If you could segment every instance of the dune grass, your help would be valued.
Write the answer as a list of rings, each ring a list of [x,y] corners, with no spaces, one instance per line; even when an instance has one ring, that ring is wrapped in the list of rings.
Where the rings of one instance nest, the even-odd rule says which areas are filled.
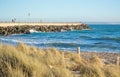
[[[0,77],[75,77],[75,75],[71,72],[74,71],[80,71],[80,73],[81,77],[119,77],[120,75],[120,67],[115,65],[109,66],[104,64],[101,60],[101,59],[96,56],[93,56],[95,57],[89,59],[89,61],[87,61],[80,57],[77,53],[71,52],[63,52],[58,50],[54,48],[46,49],[42,49],[31,46],[28,46],[22,43],[19,43],[17,46],[5,45],[0,44]]]

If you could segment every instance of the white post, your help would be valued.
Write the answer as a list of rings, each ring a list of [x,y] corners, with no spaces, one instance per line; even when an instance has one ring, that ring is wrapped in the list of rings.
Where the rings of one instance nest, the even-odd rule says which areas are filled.
[[[77,50],[78,57],[80,58],[80,47],[78,47]]]
[[[80,56],[80,47],[77,48],[77,52]]]

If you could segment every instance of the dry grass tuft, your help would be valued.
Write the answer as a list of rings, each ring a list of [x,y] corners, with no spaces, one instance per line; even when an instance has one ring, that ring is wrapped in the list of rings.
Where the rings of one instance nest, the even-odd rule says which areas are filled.
[[[104,63],[102,61],[99,57],[95,55],[96,56],[91,57],[89,61],[89,63],[96,64],[98,66],[103,67]]]
[[[96,65],[88,64],[83,64],[81,65],[80,65],[79,69],[80,73],[82,76],[83,77],[105,77],[104,73],[100,67]]]
[[[64,68],[59,64],[63,61],[61,61],[61,53],[57,50],[53,48],[54,49],[48,49],[44,50],[42,49],[38,49],[34,47],[30,47],[22,43],[18,44],[16,47],[9,45],[4,45],[0,44],[0,77],[57,77],[55,76],[60,77],[73,77],[70,71],[64,67]]]
[[[119,67],[117,66],[112,66],[108,67],[105,67],[104,70],[106,77],[120,77],[120,65]]]

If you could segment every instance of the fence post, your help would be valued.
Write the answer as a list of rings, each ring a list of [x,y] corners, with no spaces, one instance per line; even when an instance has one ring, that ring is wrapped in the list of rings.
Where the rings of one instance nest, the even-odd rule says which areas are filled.
[[[117,65],[118,67],[120,62],[120,57],[118,55],[116,63]]]
[[[77,50],[78,55],[80,58],[80,47],[78,47]]]

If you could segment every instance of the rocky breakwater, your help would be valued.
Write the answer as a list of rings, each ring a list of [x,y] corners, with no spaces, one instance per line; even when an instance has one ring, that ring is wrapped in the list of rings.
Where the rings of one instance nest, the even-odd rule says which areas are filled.
[[[76,30],[89,29],[88,25],[84,24],[80,24],[78,25],[58,25],[60,26],[56,25],[22,25],[8,26],[10,25],[6,26],[0,26],[0,35],[7,36],[7,35],[16,34],[30,34],[30,30],[33,30],[43,32],[60,32],[66,30],[67,31],[72,30]]]

